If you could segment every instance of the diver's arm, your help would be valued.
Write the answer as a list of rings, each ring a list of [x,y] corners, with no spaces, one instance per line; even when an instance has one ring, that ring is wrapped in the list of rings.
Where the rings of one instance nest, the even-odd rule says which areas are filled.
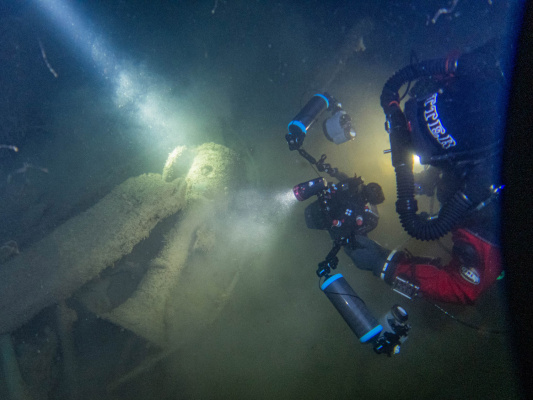
[[[446,266],[438,267],[430,263],[421,263],[401,253],[388,266],[386,273],[381,275],[387,283],[394,285],[398,278],[417,286],[421,295],[429,299],[453,303],[472,304],[480,295],[486,289],[498,278],[502,270],[500,251],[497,247],[483,240],[463,228],[453,233],[454,247],[453,258]]]

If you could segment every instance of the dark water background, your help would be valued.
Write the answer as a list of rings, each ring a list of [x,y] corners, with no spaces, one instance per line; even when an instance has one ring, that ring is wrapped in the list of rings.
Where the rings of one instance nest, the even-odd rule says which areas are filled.
[[[211,140],[246,154],[248,176],[241,193],[254,193],[255,207],[240,206],[241,213],[266,214],[259,222],[253,218],[239,229],[260,235],[256,260],[243,273],[230,300],[213,327],[134,380],[110,393],[105,386],[140,362],[150,349],[140,338],[86,312],[74,328],[79,369],[79,399],[278,398],[352,398],[517,399],[513,367],[505,336],[486,333],[489,328],[506,329],[506,313],[499,287],[495,287],[474,307],[448,307],[451,311],[483,329],[469,329],[439,313],[432,305],[422,302],[402,303],[410,312],[413,331],[400,356],[391,359],[373,354],[369,347],[362,347],[318,289],[314,268],[332,246],[326,233],[306,230],[302,203],[285,210],[269,198],[315,176],[308,164],[288,149],[284,138],[287,124],[314,91],[326,89],[340,100],[352,118],[358,134],[356,140],[338,147],[326,140],[316,128],[305,143],[310,154],[328,153],[328,161],[342,170],[382,184],[387,199],[380,209],[380,225],[370,236],[390,248],[404,244],[418,254],[447,256],[441,245],[411,241],[401,227],[394,209],[395,181],[389,157],[381,152],[389,147],[379,97],[384,82],[393,72],[409,63],[412,52],[420,59],[443,57],[454,51],[467,51],[509,31],[510,1],[459,1],[454,12],[430,22],[438,9],[451,5],[445,1],[206,1],[69,1],[87,30],[76,36],[77,29],[63,29],[39,1],[1,1],[0,87],[0,144],[18,145],[19,153],[0,148],[0,244],[14,239],[22,252],[65,221],[90,207],[126,178],[148,172],[160,172],[169,152],[177,145],[197,145]],[[342,255],[339,269],[376,314],[381,314],[401,299],[370,274],[358,270]],[[51,314],[46,310],[12,336],[20,352],[24,343],[36,349]],[[352,32],[363,20],[365,51],[345,53]],[[59,375],[51,378],[50,398],[67,398]],[[54,77],[44,63],[39,41],[58,77]],[[250,254],[250,249],[236,247],[227,251]],[[145,108],[137,107],[136,99],[143,99]],[[6,389],[0,384],[0,397],[4,399]],[[25,162],[33,166],[19,173]]]

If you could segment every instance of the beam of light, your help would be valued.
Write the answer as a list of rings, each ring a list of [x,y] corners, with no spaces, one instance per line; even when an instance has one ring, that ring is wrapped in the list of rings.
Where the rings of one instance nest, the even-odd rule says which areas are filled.
[[[291,190],[283,190],[274,193],[255,189],[244,189],[234,193],[231,210],[226,219],[222,218],[220,222],[228,240],[241,249],[248,249],[254,251],[268,252],[274,247],[284,225],[288,223],[290,214],[294,212],[295,205],[299,203],[294,196]]]
[[[287,213],[291,211],[294,206],[299,203],[295,196],[292,188],[278,193],[274,194],[274,201],[282,211]]]
[[[118,56],[117,50],[112,47],[102,34],[98,33],[95,26],[82,17],[82,13],[75,9],[71,2],[59,0],[38,0],[37,3],[43,11],[71,42],[73,46],[73,51],[80,53],[111,86],[114,92],[114,104],[132,119],[139,124],[144,135],[148,134],[145,140],[152,142],[170,141],[169,146],[175,147],[176,141],[184,138],[176,136],[176,132],[183,132],[184,116],[179,114],[177,110],[181,110],[176,100],[169,96],[169,85],[159,81],[141,65],[135,65]]]
[[[59,0],[39,0],[37,3],[42,9],[45,14],[51,19],[54,24],[62,30],[63,34],[71,40],[74,46],[75,50],[92,61],[97,69],[105,76],[112,76],[116,73],[115,69],[118,65],[115,54],[102,36],[97,34],[94,30],[90,28],[90,24],[82,19],[76,12],[70,3]]]

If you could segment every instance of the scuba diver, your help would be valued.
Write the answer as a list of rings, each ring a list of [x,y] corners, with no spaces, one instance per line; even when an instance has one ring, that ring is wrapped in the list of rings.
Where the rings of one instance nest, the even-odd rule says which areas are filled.
[[[501,97],[506,91],[506,64],[500,57],[497,42],[493,40],[470,53],[445,59],[424,61],[412,64],[398,71],[386,82],[381,95],[381,105],[387,117],[386,128],[389,134],[392,160],[396,175],[397,195],[396,209],[403,227],[413,237],[420,240],[436,240],[451,232],[453,241],[452,260],[445,266],[436,259],[416,257],[408,252],[387,249],[365,236],[355,236],[345,250],[357,267],[363,270],[369,270],[392,286],[394,290],[409,298],[420,296],[432,300],[464,304],[471,304],[503,274],[499,243],[500,179],[500,166],[505,112]],[[437,216],[418,212],[416,195],[434,195],[442,205]],[[413,175],[413,155],[419,156],[421,164],[429,167],[419,175]],[[402,110],[399,104],[408,92],[410,96]],[[399,91],[404,84],[408,85],[405,95],[400,98]]]

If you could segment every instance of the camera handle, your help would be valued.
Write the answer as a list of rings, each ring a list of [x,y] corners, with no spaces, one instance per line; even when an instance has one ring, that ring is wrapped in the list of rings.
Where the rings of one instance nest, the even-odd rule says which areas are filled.
[[[303,149],[298,149],[298,153],[304,158],[311,164],[315,166],[319,172],[324,172],[328,173],[332,177],[338,179],[339,181],[347,178],[348,176],[340,171],[336,168],[332,167],[329,163],[324,163],[327,157],[324,153],[318,161],[311,155]]]

